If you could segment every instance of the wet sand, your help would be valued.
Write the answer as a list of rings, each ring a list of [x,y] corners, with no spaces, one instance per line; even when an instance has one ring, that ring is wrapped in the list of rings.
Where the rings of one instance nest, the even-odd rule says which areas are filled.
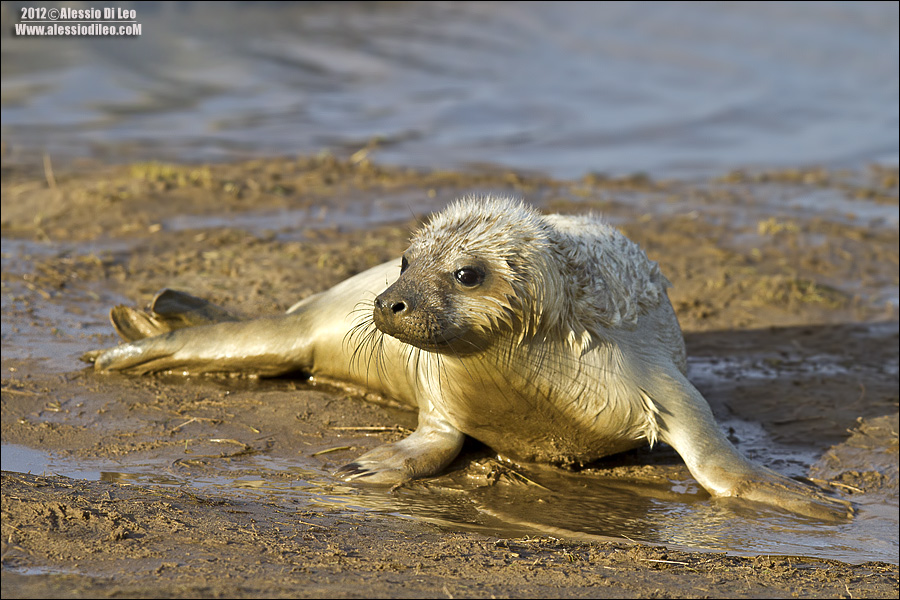
[[[2,435],[4,450],[31,451],[51,466],[29,474],[5,471],[2,479],[3,597],[139,596],[270,596],[429,597],[434,596],[897,597],[898,266],[897,171],[877,168],[846,172],[813,169],[731,174],[715,181],[658,181],[642,176],[561,181],[505,171],[474,173],[428,172],[376,167],[360,157],[354,162],[325,157],[206,166],[143,164],[113,168],[88,164],[67,173],[4,167],[2,189],[3,272]],[[831,528],[776,512],[711,500],[691,479],[676,453],[666,448],[636,451],[575,470],[508,464],[473,442],[444,476],[388,491],[347,486],[330,477],[335,467],[415,427],[415,414],[334,382],[270,379],[98,376],[77,361],[82,352],[118,343],[105,316],[113,304],[145,305],[160,287],[183,289],[250,316],[283,311],[297,300],[402,253],[409,232],[426,215],[460,194],[478,191],[515,194],[550,212],[601,212],[648,251],[675,285],[670,294],[688,341],[691,376],[739,448],[783,473],[810,478],[858,507],[857,523]]]

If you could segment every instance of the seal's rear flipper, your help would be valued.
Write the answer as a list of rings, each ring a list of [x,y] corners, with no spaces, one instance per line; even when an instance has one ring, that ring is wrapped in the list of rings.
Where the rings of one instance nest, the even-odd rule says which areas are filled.
[[[138,374],[172,371],[187,374],[212,373],[239,373],[255,376],[275,376],[299,371],[309,373],[313,365],[313,346],[309,334],[309,319],[303,314],[294,314],[239,321],[228,321],[188,327],[184,326],[150,337],[141,338],[113,348],[90,352],[82,356],[82,360],[92,363],[97,372],[124,372]]]
[[[237,321],[237,318],[226,310],[205,300],[186,293],[163,288],[154,298],[146,312],[122,305],[114,307],[110,313],[110,319],[115,329],[124,340],[133,341],[154,336],[181,328],[230,321]]]

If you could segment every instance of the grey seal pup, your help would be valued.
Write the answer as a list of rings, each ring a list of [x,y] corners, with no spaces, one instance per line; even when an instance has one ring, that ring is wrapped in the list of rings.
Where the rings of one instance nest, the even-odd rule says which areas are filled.
[[[187,373],[240,372],[269,376],[297,371],[352,382],[418,408],[418,428],[404,440],[380,446],[338,470],[337,475],[349,481],[394,484],[439,473],[458,455],[467,434],[513,460],[559,463],[588,462],[641,445],[666,442],[678,452],[697,481],[714,497],[743,498],[830,521],[850,515],[850,505],[748,460],[727,439],[714,420],[708,403],[687,379],[684,338],[667,294],[668,280],[637,245],[597,217],[544,215],[519,201],[501,197],[468,197],[451,204],[415,233],[398,269],[395,260],[373,268],[292,306],[285,315],[238,321],[223,309],[181,292],[162,291],[147,313],[120,306],[112,311],[113,325],[129,343],[85,355],[97,371],[140,373],[175,371]]]

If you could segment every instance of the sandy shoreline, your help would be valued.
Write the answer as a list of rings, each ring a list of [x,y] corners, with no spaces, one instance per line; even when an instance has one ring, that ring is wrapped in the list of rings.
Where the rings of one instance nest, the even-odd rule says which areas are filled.
[[[254,381],[205,378],[96,376],[76,361],[81,352],[117,343],[104,314],[116,303],[144,304],[162,286],[183,289],[250,316],[282,311],[297,300],[399,254],[418,219],[460,194],[487,190],[524,197],[545,211],[601,212],[643,247],[675,284],[670,294],[688,341],[692,377],[744,452],[758,451],[740,423],[759,424],[770,442],[817,458],[775,466],[821,480],[893,529],[885,555],[896,554],[898,289],[897,171],[878,168],[857,172],[790,170],[692,182],[589,176],[577,181],[559,181],[509,172],[425,173],[321,157],[207,166],[143,164],[48,174],[4,166],[2,187],[3,285],[2,442],[35,449],[110,473],[101,481],[3,472],[3,597],[194,596],[418,597],[422,596],[897,597],[897,559],[861,562],[787,556],[687,552],[653,546],[567,538],[556,531],[596,533],[582,521],[525,510],[540,493],[515,484],[517,470],[497,463],[486,449],[473,446],[444,478],[373,497],[339,486],[329,475],[335,466],[415,426],[415,414],[367,401],[359,391],[294,380]],[[672,502],[691,515],[730,513],[698,492],[676,454],[643,451],[575,473],[526,472],[566,492],[547,498],[558,508],[593,482],[614,481],[613,495],[646,488],[648,508]],[[778,529],[781,516],[762,515],[762,532]],[[638,531],[656,541],[661,524]],[[753,523],[738,506],[735,520]],[[195,483],[245,481],[246,486]]]

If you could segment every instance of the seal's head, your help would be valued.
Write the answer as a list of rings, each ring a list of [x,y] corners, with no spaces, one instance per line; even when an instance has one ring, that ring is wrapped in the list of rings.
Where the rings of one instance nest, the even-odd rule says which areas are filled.
[[[523,304],[542,303],[533,290],[548,288],[534,281],[543,273],[549,237],[549,228],[540,214],[520,202],[504,198],[485,198],[464,198],[453,203],[413,235],[411,245],[403,255],[399,279],[375,299],[374,322],[379,330],[420,349],[459,355],[485,350],[496,340],[500,331],[513,331],[523,327]]]
[[[520,201],[502,197],[468,197],[457,200],[415,233],[403,257],[399,279],[375,299],[373,317],[377,329],[419,349],[458,356],[484,351],[501,340],[567,341],[579,351],[603,336],[602,328],[634,325],[639,315],[657,304],[668,283],[640,249],[614,229],[596,219],[545,216]]]

